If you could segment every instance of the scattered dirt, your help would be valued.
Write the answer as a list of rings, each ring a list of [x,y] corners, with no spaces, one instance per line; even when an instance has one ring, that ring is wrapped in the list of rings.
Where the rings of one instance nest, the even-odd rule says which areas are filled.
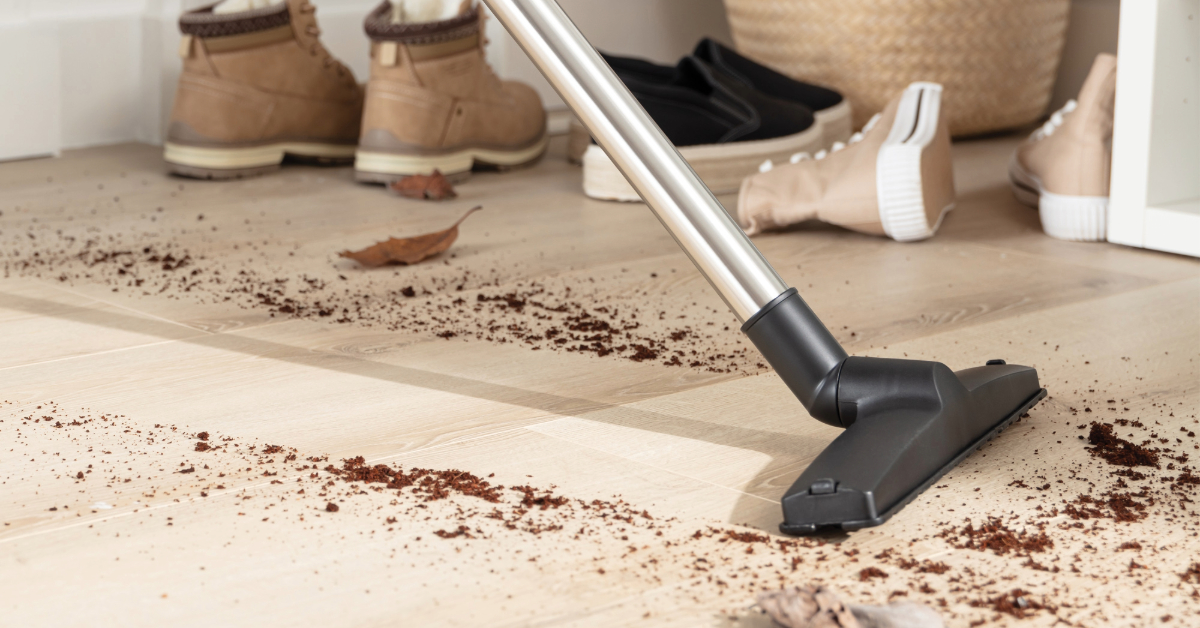
[[[1037,600],[1027,591],[1018,588],[996,597],[988,599],[971,601],[971,605],[980,608],[990,608],[997,612],[1007,614],[1022,620],[1040,610],[1049,610],[1054,613],[1055,608]]]
[[[329,264],[324,271],[299,273],[255,257],[269,240],[249,241],[216,252],[194,253],[174,238],[152,233],[103,233],[95,227],[73,236],[63,229],[49,234],[33,228],[0,252],[4,274],[49,279],[68,285],[98,285],[139,298],[187,299],[202,304],[223,304],[283,317],[365,327],[450,340],[481,342],[662,365],[718,374],[757,374],[768,370],[761,357],[739,333],[735,319],[726,310],[694,305],[670,313],[646,289],[631,293],[602,288],[604,277],[553,277],[537,280],[513,280],[504,269],[493,266],[481,272],[451,259],[386,272],[376,269],[352,271]],[[404,259],[411,245],[382,244],[354,254],[367,264],[387,264],[395,254]],[[441,232],[421,237],[420,256],[445,249],[454,238]],[[612,269],[608,280],[628,281],[626,269]],[[729,319],[723,326],[711,322],[713,312]],[[240,256],[247,250],[255,254],[248,259]]]
[[[860,601],[904,597],[937,606],[951,625],[976,625],[1034,617],[1077,626],[1110,625],[1100,598],[1135,591],[1139,617],[1193,626],[1200,614],[1196,495],[1200,480],[1188,459],[1197,450],[1195,408],[1157,403],[1149,391],[1124,400],[1101,385],[1053,382],[1051,399],[1011,431],[1024,430],[1032,445],[980,452],[917,501],[938,504],[952,521],[915,521],[901,512],[885,531],[900,540],[893,551],[868,550],[873,531],[792,540],[747,527],[693,519],[684,523],[649,505],[575,494],[510,472],[502,483],[487,470],[427,469],[364,457],[336,458],[222,434],[45,402],[0,403],[0,442],[21,455],[1,479],[11,511],[39,515],[0,521],[0,535],[81,516],[98,529],[145,505],[173,509],[172,530],[186,530],[195,513],[222,513],[239,525],[288,526],[280,536],[296,538],[336,531],[323,539],[334,548],[349,527],[394,552],[395,565],[444,570],[476,561],[560,573],[559,558],[588,556],[588,577],[633,579],[647,590],[676,590],[697,606],[719,600],[732,616],[742,612],[759,592],[825,575]],[[732,316],[664,297],[673,279],[668,264],[635,279],[625,268],[600,268],[530,282],[514,263],[466,263],[470,246],[416,266],[363,270],[333,257],[305,273],[273,255],[304,243],[279,241],[248,208],[245,234],[224,242],[211,239],[212,215],[185,229],[141,229],[125,223],[74,228],[64,220],[51,227],[29,216],[0,223],[4,276],[31,276],[93,293],[98,286],[130,298],[220,304],[266,315],[397,332],[396,337],[494,343],[717,373],[757,373],[765,370],[754,350],[740,342]],[[70,503],[50,503],[42,484],[70,483]],[[994,487],[971,485],[981,465],[1001,474]],[[500,541],[522,552],[496,557]],[[1173,604],[1170,615],[1150,611],[1161,603]],[[1010,493],[997,501],[987,494],[993,488]],[[997,440],[1002,449],[1020,434]]]
[[[1093,604],[1050,585],[1037,574],[1070,574],[1102,583],[1128,577],[1127,587],[1151,577],[1172,554],[1127,538],[1104,546],[1093,517],[1086,528],[1066,511],[1038,506],[1033,515],[995,516],[943,528],[940,534],[915,538],[871,556],[859,550],[870,535],[832,542],[826,537],[791,539],[744,527],[683,522],[614,496],[607,499],[573,497],[553,486],[540,486],[520,476],[502,484],[493,474],[475,470],[426,468],[351,457],[332,463],[325,454],[309,454],[281,444],[249,442],[236,436],[137,421],[118,415],[72,410],[50,402],[0,409],[0,435],[13,434],[13,446],[30,450],[32,476],[0,478],[20,490],[8,499],[37,504],[43,512],[59,517],[86,514],[98,528],[108,517],[148,504],[173,504],[173,529],[188,526],[187,503],[242,518],[258,525],[294,525],[290,538],[311,534],[310,517],[337,517],[337,531],[358,526],[370,534],[401,535],[406,565],[434,551],[433,569],[447,561],[492,561],[495,546],[521,552],[512,562],[554,565],[559,556],[594,556],[594,577],[637,578],[648,587],[682,582],[697,605],[727,599],[733,617],[755,596],[819,574],[846,574],[839,582],[856,601],[879,603],[900,597],[934,606],[951,623],[989,622],[990,614],[1022,619],[1048,615],[1075,624]],[[1156,483],[1160,492],[1176,492],[1160,479],[1145,477],[1146,488],[1128,486],[1106,498],[1077,499],[1109,520],[1123,509],[1147,518],[1162,509],[1163,499],[1136,498]],[[49,481],[71,482],[84,492],[76,503],[46,504],[36,485]],[[1200,585],[1200,563],[1166,572],[1187,597]],[[1040,477],[1026,473],[1004,484],[1042,498],[1051,496]],[[173,458],[179,462],[163,474],[146,474],[147,462]],[[1113,561],[1116,552],[1134,552],[1135,560]],[[1129,470],[1099,457],[1096,462],[1116,471]],[[1128,492],[1143,509],[1122,500],[1119,491]],[[451,545],[448,556],[429,544]],[[1113,482],[1134,482],[1129,477],[1113,474]],[[114,510],[96,510],[96,503],[116,505]]]

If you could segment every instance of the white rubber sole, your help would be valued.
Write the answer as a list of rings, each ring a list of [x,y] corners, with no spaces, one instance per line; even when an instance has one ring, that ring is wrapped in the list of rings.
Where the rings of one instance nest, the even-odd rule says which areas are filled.
[[[815,123],[821,130],[821,144],[816,150],[828,149],[836,142],[847,143],[853,132],[853,112],[849,101],[844,100],[837,105],[821,111],[814,112]],[[573,118],[569,123],[567,157],[568,162],[582,165],[585,152],[592,143],[590,134],[578,120]]]
[[[820,126],[814,124],[809,130],[793,135],[765,140],[682,147],[679,152],[714,194],[736,193],[745,177],[758,172],[758,166],[766,160],[785,161],[798,152],[817,152],[822,148],[823,137]],[[641,202],[640,197],[604,151],[598,145],[590,144],[583,155],[583,189],[588,197],[600,200],[628,202]]]
[[[1015,197],[1022,203],[1038,209],[1044,232],[1052,237],[1063,240],[1088,242],[1105,241],[1109,197],[1060,195],[1046,191],[1039,178],[1023,169],[1014,156],[1009,165],[1011,186]]]
[[[922,170],[923,153],[933,141],[938,131],[942,86],[935,83],[913,83],[904,91],[892,127],[877,156],[876,179],[879,214],[884,231],[889,237],[902,242],[922,240],[930,237],[936,232],[945,216],[954,207],[953,200],[940,209],[937,220],[930,225],[926,204],[942,202],[928,197],[929,182],[923,181]]]
[[[317,159],[348,159],[354,156],[356,147],[351,145],[293,142],[286,142],[252,147],[220,148],[187,146],[168,142],[164,146],[164,159],[169,163],[196,169],[219,170],[251,169],[279,165],[286,155]]]
[[[359,178],[391,178],[420,174],[430,174],[436,169],[446,176],[470,172],[476,164],[500,167],[517,167],[537,160],[545,153],[548,143],[548,136],[543,136],[539,141],[526,148],[515,150],[501,150],[478,148],[469,148],[449,153],[430,155],[409,155],[358,150],[355,154],[355,171]]]

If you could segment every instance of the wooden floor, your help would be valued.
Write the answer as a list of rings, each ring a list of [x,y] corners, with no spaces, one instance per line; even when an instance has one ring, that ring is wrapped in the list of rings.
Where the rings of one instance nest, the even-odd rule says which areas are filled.
[[[412,202],[353,182],[350,169],[294,166],[260,179],[218,184],[166,177],[156,147],[129,145],[72,151],[61,158],[0,164],[0,536],[0,626],[310,625],[315,626],[766,626],[752,608],[755,592],[787,584],[826,583],[861,605],[914,600],[937,608],[949,625],[1200,625],[1200,575],[1185,575],[1200,553],[1195,502],[1161,498],[1140,522],[1076,521],[1057,510],[1081,493],[1113,486],[1112,469],[1085,451],[1083,423],[1135,418],[1181,450],[1193,448],[1200,397],[1200,263],[1192,259],[1104,244],[1067,243],[1043,236],[1035,212],[1012,201],[1004,169],[1017,139],[1005,137],[955,145],[958,206],[930,241],[904,245],[814,224],[754,239],[761,250],[854,354],[941,360],[958,369],[1000,358],[1037,367],[1051,398],[882,527],[786,547],[729,540],[727,531],[778,533],[780,495],[837,431],[811,420],[773,373],[760,371],[752,354],[714,371],[469,337],[451,337],[375,322],[292,317],[203,289],[134,290],[112,269],[61,255],[88,238],[105,245],[176,247],[233,277],[241,268],[295,278],[307,276],[383,295],[467,271],[488,281],[461,290],[467,298],[535,285],[574,286],[576,298],[644,313],[685,312],[710,353],[745,348],[734,319],[643,205],[594,202],[580,194],[580,171],[564,162],[559,145],[539,166],[518,172],[476,174],[450,203]],[[437,469],[461,469],[503,485],[531,484],[577,500],[607,500],[652,517],[617,520],[582,507],[529,509],[551,527],[535,534],[486,519],[492,505],[467,498],[420,503],[330,480],[301,463],[323,455]],[[412,267],[364,271],[335,253],[383,239],[441,229],[476,203],[486,208],[466,223],[452,254]],[[997,516],[1024,530],[1043,522],[1054,550],[1024,556],[955,547],[940,531]],[[1049,607],[1020,620],[989,602],[1017,588]],[[245,453],[250,445],[294,447],[299,459],[278,462]],[[949,573],[924,573],[896,562],[898,556],[948,564]],[[434,536],[456,528],[466,508],[473,538]],[[197,454],[198,431],[225,450]],[[458,298],[452,286],[426,300]],[[873,565],[890,577],[862,576]]]

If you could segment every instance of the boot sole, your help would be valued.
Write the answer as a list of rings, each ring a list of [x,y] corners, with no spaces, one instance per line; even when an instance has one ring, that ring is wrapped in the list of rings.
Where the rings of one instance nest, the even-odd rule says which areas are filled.
[[[333,144],[297,142],[287,142],[248,147],[226,148],[200,147],[167,142],[164,146],[164,158],[171,173],[191,178],[221,180],[251,177],[278,170],[286,157],[324,165],[347,165],[353,157],[356,146]]]
[[[403,177],[420,174],[429,175],[436,169],[452,181],[459,182],[468,178],[471,171],[477,169],[492,169],[507,170],[532,165],[541,159],[548,147],[548,137],[544,136],[530,147],[514,150],[502,150],[479,148],[469,148],[443,154],[423,155],[389,153],[358,150],[355,154],[355,177],[358,182],[387,184]]]
[[[1106,223],[1109,201],[1108,197],[1061,195],[1046,191],[1038,178],[1021,167],[1014,155],[1009,164],[1010,181],[1014,195],[1019,202],[1038,209],[1041,223],[1046,234],[1061,240],[1094,242],[1106,240]]]
[[[877,156],[876,181],[880,219],[885,233],[894,240],[905,242],[929,238],[936,232],[945,216],[954,206],[954,194],[950,156],[946,147],[935,142],[939,129],[942,86],[934,83],[913,83],[904,92],[892,127]],[[931,224],[930,214],[938,216]]]
[[[798,152],[818,152],[823,142],[822,129],[815,123],[811,128],[800,133],[775,139],[683,147],[678,150],[714,194],[736,193],[745,177],[757,172],[764,160],[785,161]],[[585,194],[593,199],[626,202],[640,202],[641,198],[604,151],[597,144],[588,145],[583,157],[583,185]]]

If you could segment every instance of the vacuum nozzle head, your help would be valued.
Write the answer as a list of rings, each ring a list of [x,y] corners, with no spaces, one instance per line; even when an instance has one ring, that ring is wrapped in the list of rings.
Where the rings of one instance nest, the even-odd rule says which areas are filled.
[[[974,451],[1030,409],[1046,394],[1034,369],[993,360],[986,366],[953,372],[942,363],[849,356],[841,366],[837,387],[837,410],[843,424],[850,426],[812,462],[787,492],[782,501],[785,520],[780,529],[788,534],[807,534],[828,526],[851,530],[880,525]]]

